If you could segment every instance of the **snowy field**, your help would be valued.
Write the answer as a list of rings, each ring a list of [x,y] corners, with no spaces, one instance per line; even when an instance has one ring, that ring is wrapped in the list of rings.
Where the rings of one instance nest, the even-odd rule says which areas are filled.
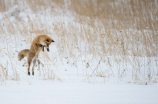
[[[77,70],[65,65],[61,65],[61,66],[57,72],[53,72],[57,75],[48,75],[43,71],[47,71],[47,68],[42,71],[44,69],[40,70],[35,70],[35,76],[28,76],[27,73],[26,68],[28,67],[19,67],[17,71],[20,79],[9,79],[2,84],[2,82],[1,81],[0,90],[0,102],[3,104],[10,104],[14,103],[19,104],[23,103],[24,104],[58,104],[92,104],[128,104],[157,104],[158,102],[158,97],[157,99],[158,93],[158,85],[157,83],[153,84],[153,83],[146,85],[145,84],[141,85],[132,83],[128,83],[125,79],[119,80],[119,79],[115,77],[107,78],[101,78],[96,76],[90,77],[85,76],[84,77],[83,72],[77,71]],[[42,75],[45,73],[47,75]]]
[[[157,87],[158,89],[158,84],[150,85],[137,85],[124,83],[120,83],[114,82],[116,83],[99,84],[85,83],[81,82],[77,82],[73,80],[75,82],[69,82],[49,81],[45,81],[37,79],[35,81],[35,77],[31,78],[33,84],[31,85],[21,85],[23,84],[1,86],[0,89],[0,102],[3,104],[12,104],[14,103],[19,104],[23,103],[24,104],[75,104],[104,104],[108,103],[109,104],[157,104],[158,102],[158,92]]]
[[[133,1],[134,2],[127,1],[115,0],[111,2],[109,1],[93,1],[85,2],[87,1],[57,0],[40,1],[34,0],[13,0],[7,1],[0,1],[0,104],[158,104],[158,42],[158,31],[154,21],[158,20],[157,16],[154,12],[158,10],[158,5],[157,0],[154,0],[148,4],[144,1],[143,2]],[[37,64],[35,68],[35,75],[27,76],[27,58],[25,58],[21,61],[18,61],[18,54],[21,50],[30,48],[31,43],[35,37],[42,34],[45,34],[53,38],[56,41],[50,45],[50,52],[40,52],[39,59],[42,63]],[[147,5],[149,9],[144,11]],[[118,14],[122,14],[121,18]],[[141,15],[137,15],[141,12]],[[110,13],[107,16],[106,13]]]

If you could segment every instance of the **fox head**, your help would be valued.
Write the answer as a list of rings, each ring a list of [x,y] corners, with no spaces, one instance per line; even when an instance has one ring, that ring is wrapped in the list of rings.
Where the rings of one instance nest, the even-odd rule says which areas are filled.
[[[52,38],[46,35],[42,35],[40,36],[40,40],[39,44],[41,44],[44,48],[45,46],[48,52],[49,50],[49,45],[53,42],[55,42]]]

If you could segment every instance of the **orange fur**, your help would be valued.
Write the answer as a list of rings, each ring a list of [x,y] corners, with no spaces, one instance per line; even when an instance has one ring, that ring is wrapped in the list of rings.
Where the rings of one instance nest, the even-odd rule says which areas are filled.
[[[30,75],[30,66],[32,61],[33,61],[32,74],[33,76],[34,74],[34,67],[38,57],[40,51],[43,50],[44,52],[44,47],[48,48],[47,49],[48,52],[49,50],[49,46],[53,41],[54,43],[54,40],[48,36],[46,35],[40,35],[36,37],[33,41],[31,45],[30,50],[26,49],[21,51],[18,55],[18,58],[21,60],[23,57],[21,56],[27,56],[28,66],[28,75]]]
[[[25,49],[21,51],[20,51],[18,55],[18,60],[22,60],[23,58],[28,56],[29,50],[30,49]]]

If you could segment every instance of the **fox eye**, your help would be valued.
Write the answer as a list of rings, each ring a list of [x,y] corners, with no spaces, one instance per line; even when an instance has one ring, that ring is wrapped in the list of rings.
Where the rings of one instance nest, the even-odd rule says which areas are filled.
[[[46,41],[49,43],[49,42],[48,38]]]

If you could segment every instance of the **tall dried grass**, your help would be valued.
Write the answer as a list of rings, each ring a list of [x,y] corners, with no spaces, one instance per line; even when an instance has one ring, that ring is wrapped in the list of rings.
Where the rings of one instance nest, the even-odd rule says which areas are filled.
[[[156,72],[157,68],[158,52],[158,25],[157,17],[158,11],[157,0],[145,0],[141,1],[135,0],[82,0],[83,1],[77,0],[49,0],[45,1],[41,0],[22,0],[20,1],[13,1],[13,4],[9,1],[1,1],[0,8],[1,11],[5,11],[14,6],[14,5],[18,5],[21,12],[25,12],[27,9],[31,10],[35,17],[32,18],[28,16],[28,22],[23,21],[19,19],[18,22],[13,23],[6,17],[1,20],[0,29],[0,34],[6,35],[11,34],[20,34],[14,41],[16,45],[21,44],[21,37],[23,37],[27,40],[23,40],[28,44],[30,44],[32,40],[36,35],[41,34],[52,34],[52,37],[56,38],[57,53],[55,57],[58,58],[55,60],[61,60],[66,57],[68,57],[74,65],[78,60],[82,60],[85,68],[82,72],[89,76],[95,75],[109,78],[110,76],[114,76],[113,70],[117,67],[118,71],[118,77],[122,78],[127,75],[127,71],[132,68],[131,74],[134,81],[139,84],[150,81],[156,82],[158,72]],[[102,68],[100,63],[92,68],[92,73],[87,73],[90,67],[86,68],[87,62],[89,65],[93,64],[94,59],[98,63],[101,59],[102,66],[106,66]],[[92,55],[92,57],[88,59],[88,55]]]

